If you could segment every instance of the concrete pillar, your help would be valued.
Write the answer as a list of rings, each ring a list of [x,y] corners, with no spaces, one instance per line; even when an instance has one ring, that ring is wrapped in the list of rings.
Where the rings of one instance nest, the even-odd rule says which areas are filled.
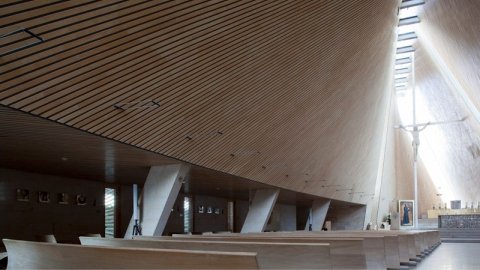
[[[263,232],[265,228],[274,206],[279,194],[279,189],[262,189],[255,191],[253,198],[249,207],[249,211],[246,218],[240,233],[257,232]]]
[[[312,207],[311,217],[312,227],[312,231],[321,231],[323,227],[326,217],[331,201],[329,200],[322,200],[318,199],[313,202]]]
[[[189,170],[188,166],[181,164],[174,164],[176,165],[155,166],[151,167],[142,191],[139,201],[139,221],[142,231],[142,235],[149,236],[158,236],[162,235],[164,229],[183,182]],[[132,234],[134,221],[132,216],[129,225],[125,234],[125,238],[131,238]]]

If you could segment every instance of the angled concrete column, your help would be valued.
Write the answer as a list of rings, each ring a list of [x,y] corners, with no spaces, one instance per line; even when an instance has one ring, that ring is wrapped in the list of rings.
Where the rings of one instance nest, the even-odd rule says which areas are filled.
[[[329,207],[331,201],[329,200],[315,200],[312,205],[312,214],[311,218],[312,224],[312,231],[320,231],[322,230]]]
[[[177,197],[183,181],[190,169],[185,165],[179,164],[174,165],[156,166],[151,167],[142,191],[139,201],[139,221],[142,231],[142,235],[149,236],[158,236],[162,234],[173,206]],[[125,238],[131,238],[132,234],[134,221],[132,216],[127,230],[125,234]]]
[[[279,189],[262,189],[260,190],[256,190],[253,196],[253,199],[249,208],[249,211],[246,218],[242,228],[241,233],[256,232],[263,232],[270,216],[276,201],[279,194]]]

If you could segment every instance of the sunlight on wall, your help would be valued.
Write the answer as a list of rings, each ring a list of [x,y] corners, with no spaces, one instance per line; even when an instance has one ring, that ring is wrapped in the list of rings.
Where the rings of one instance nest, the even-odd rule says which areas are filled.
[[[442,195],[441,198],[442,202],[448,202],[454,199],[455,190],[451,180],[452,175],[447,168],[449,167],[445,165],[449,163],[447,149],[440,146],[446,145],[447,141],[445,136],[441,127],[437,126],[430,126],[420,133],[419,159],[423,162],[435,186]],[[401,124],[406,125],[412,124],[412,92],[410,88],[404,95],[397,95],[397,107],[399,112]],[[423,96],[421,90],[417,86],[416,91],[416,97],[417,123],[422,123],[437,121],[439,119],[433,119],[432,113],[429,110],[428,100]],[[410,132],[408,137],[412,139]]]
[[[461,84],[456,78],[448,67],[448,66],[442,58],[431,41],[426,35],[426,31],[433,31],[433,29],[429,30],[426,30],[425,27],[419,27],[416,32],[418,36],[430,57],[433,61],[438,69],[449,84],[451,88],[455,90],[454,94],[460,97],[464,102],[470,113],[480,122],[480,113],[476,107],[472,102],[468,96],[465,90]]]

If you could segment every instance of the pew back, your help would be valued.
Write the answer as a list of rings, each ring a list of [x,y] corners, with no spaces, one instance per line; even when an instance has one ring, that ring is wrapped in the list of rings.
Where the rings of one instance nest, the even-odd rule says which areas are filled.
[[[230,251],[234,252],[241,251],[249,251],[256,252],[258,265],[260,269],[331,269],[330,254],[329,244],[323,243],[277,243],[255,242],[217,241],[188,241],[186,240],[180,241],[172,239],[168,240],[144,240],[112,239],[98,238],[80,237],[81,245],[87,245],[117,247],[142,248],[169,249],[183,249],[198,250],[221,251]]]
[[[4,239],[3,241],[6,247],[8,254],[8,269],[105,269],[257,269],[256,253],[246,252],[222,252],[181,250],[167,249],[169,250],[139,248],[116,248],[85,246],[65,244],[43,243]]]
[[[343,238],[327,237],[319,239],[320,238],[290,237],[262,237],[258,236],[252,237],[247,236],[225,237],[207,235],[201,236],[196,235],[189,237],[166,237],[144,236],[137,237],[134,239],[159,241],[163,240],[170,241],[209,241],[224,242],[228,241],[243,242],[253,242],[276,243],[287,243],[291,244],[296,243],[328,243],[330,246],[330,255],[332,267],[334,269],[382,269],[386,268],[384,258],[380,258],[380,261],[376,261],[379,257],[375,255],[376,258],[372,258],[367,255],[370,251],[366,251],[364,241],[362,238]]]

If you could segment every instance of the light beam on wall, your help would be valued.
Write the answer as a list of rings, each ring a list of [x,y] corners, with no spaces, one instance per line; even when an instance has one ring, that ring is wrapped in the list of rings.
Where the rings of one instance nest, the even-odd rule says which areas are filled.
[[[421,144],[419,148],[419,158],[423,163],[429,175],[437,187],[442,186],[443,195],[441,198],[444,203],[454,199],[453,195],[455,188],[451,183],[452,175],[443,165],[449,162],[447,154],[438,154],[442,145],[444,145],[448,142],[441,126],[432,126],[420,133],[420,140]],[[402,95],[397,95],[397,106],[400,118],[402,124],[408,125],[413,122],[412,115],[412,91],[407,91]],[[428,110],[429,106],[428,99],[423,96],[421,89],[417,88],[416,95],[416,107],[418,119],[418,122],[427,122],[434,119],[432,113]],[[410,140],[412,140],[411,134],[407,133]]]

